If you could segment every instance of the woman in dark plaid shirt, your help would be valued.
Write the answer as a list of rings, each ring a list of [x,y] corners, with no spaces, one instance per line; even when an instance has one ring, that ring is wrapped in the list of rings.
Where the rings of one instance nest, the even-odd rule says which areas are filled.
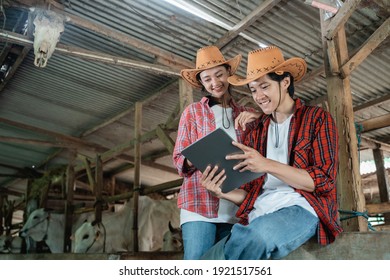
[[[281,50],[272,46],[253,51],[248,54],[247,78],[232,76],[227,80],[234,85],[248,85],[254,100],[264,113],[260,120],[259,126],[248,135],[243,144],[232,142],[245,153],[241,155],[228,155],[228,159],[241,160],[234,168],[241,171],[264,172],[263,176],[227,194],[222,193],[220,187],[225,178],[224,171],[220,171],[215,167],[208,167],[204,172],[201,180],[202,186],[215,196],[233,202],[239,206],[237,216],[241,222],[233,226],[231,234],[219,242],[204,255],[202,259],[278,259],[284,257],[316,235],[319,243],[323,245],[331,243],[342,230],[339,224],[336,190],[336,178],[338,162],[338,135],[334,120],[329,113],[317,106],[307,106],[298,98],[294,99],[294,83],[302,78],[306,71],[306,63],[301,57],[284,60]]]

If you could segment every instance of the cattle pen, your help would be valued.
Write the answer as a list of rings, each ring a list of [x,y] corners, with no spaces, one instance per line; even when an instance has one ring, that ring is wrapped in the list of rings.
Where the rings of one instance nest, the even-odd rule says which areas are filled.
[[[143,232],[140,228],[152,228],[152,218],[145,219],[141,214],[146,213],[152,217],[152,207],[141,208],[145,196],[154,200],[149,205],[175,200],[182,181],[172,163],[172,154],[181,114],[186,106],[202,97],[203,92],[190,88],[180,77],[181,68],[193,68],[196,50],[203,45],[217,45],[228,58],[241,53],[245,62],[248,52],[261,46],[276,45],[289,57],[297,55],[304,58],[308,66],[308,73],[296,86],[296,95],[309,105],[318,105],[331,113],[335,120],[340,138],[337,194],[343,232],[330,246],[322,247],[312,240],[285,258],[290,260],[390,260],[390,180],[389,176],[390,148],[390,38],[390,9],[387,0],[371,0],[321,1],[325,3],[338,3],[335,12],[309,5],[312,1],[288,0],[208,1],[186,1],[187,9],[177,1],[158,0],[106,1],[15,0],[1,1],[0,66],[0,234],[7,238],[28,230],[24,228],[33,210],[42,209],[39,226],[48,226],[50,219],[55,217],[60,233],[53,238],[60,240],[54,253],[50,251],[46,228],[36,241],[25,239],[21,253],[14,253],[8,246],[0,256],[0,260],[177,260],[183,259],[183,251],[160,252],[162,237],[172,219],[176,219],[175,227],[179,227],[178,208],[173,216],[160,214],[159,229]],[[131,241],[110,247],[113,252],[106,252],[106,234],[118,228],[105,228],[105,218],[131,202],[131,224],[126,224]],[[72,252],[72,242],[76,229],[84,219],[76,220],[83,213],[89,213],[94,245],[78,253]],[[255,106],[248,88],[237,87],[232,89],[232,95],[239,104],[251,107]],[[364,170],[363,163],[371,163],[375,170]],[[237,71],[245,76],[244,62]],[[102,242],[96,252],[87,251]]]

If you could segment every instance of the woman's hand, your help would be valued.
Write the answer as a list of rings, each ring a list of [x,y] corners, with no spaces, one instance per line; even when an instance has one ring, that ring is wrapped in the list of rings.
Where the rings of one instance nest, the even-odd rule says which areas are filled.
[[[218,166],[213,167],[212,169],[209,165],[204,171],[202,174],[201,181],[200,179],[201,186],[208,190],[212,195],[216,197],[221,198],[223,194],[221,188],[222,183],[223,183],[226,178],[225,171],[223,170],[216,174],[218,170]]]
[[[245,153],[241,154],[231,154],[226,156],[226,160],[235,159],[241,161],[233,167],[234,170],[238,170],[241,172],[248,170],[255,173],[262,173],[266,172],[267,165],[268,159],[261,155],[258,151],[254,149],[239,143],[233,140],[233,145],[241,149]]]
[[[246,128],[246,124],[252,122],[257,119],[261,116],[261,114],[260,112],[256,112],[242,111],[235,120],[235,129],[238,129],[240,126],[245,132]]]

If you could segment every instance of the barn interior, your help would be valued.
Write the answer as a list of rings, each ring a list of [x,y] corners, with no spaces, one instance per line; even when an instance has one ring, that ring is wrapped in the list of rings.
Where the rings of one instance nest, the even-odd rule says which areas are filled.
[[[288,0],[148,0],[1,0],[0,15],[0,178],[0,234],[17,234],[27,219],[27,214],[36,208],[49,208],[71,217],[74,212],[89,211],[101,218],[101,213],[127,200],[147,195],[157,200],[175,199],[182,182],[171,160],[180,114],[187,105],[202,98],[203,93],[187,85],[179,76],[182,68],[194,68],[196,51],[206,45],[217,45],[227,59],[242,53],[243,58],[237,73],[244,76],[248,52],[265,46],[277,45],[287,58],[295,56],[304,58],[308,66],[308,73],[296,86],[296,95],[308,104],[320,106],[331,112],[336,121],[340,137],[339,149],[340,161],[337,184],[340,208],[351,218],[340,221],[345,232],[335,246],[324,249],[310,243],[289,258],[368,259],[390,259],[390,205],[389,201],[390,135],[390,6],[388,0],[318,1],[326,4],[320,8],[313,6],[312,1]],[[44,57],[34,48],[40,36],[34,19],[53,13],[58,21],[42,21],[42,29],[54,39],[51,55]],[[241,105],[256,107],[246,87],[233,87],[233,97]],[[135,254],[136,248],[133,253],[122,254],[120,258],[180,258],[180,254]],[[44,244],[39,244],[34,254],[4,255],[0,258],[44,258],[38,251],[48,252]],[[69,250],[69,239],[65,239],[64,256],[76,258]],[[58,39],[44,28],[59,23],[56,29]],[[107,258],[101,254],[85,258]],[[45,258],[60,258],[56,256],[45,254]],[[70,235],[69,229],[65,228],[66,236]],[[345,254],[342,248],[349,248]]]

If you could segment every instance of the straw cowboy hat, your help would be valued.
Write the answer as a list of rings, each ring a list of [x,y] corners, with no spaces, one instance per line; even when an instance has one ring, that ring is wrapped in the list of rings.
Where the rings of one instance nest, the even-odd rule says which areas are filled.
[[[208,46],[201,48],[197,51],[196,62],[196,69],[185,69],[181,70],[181,75],[183,79],[184,79],[194,87],[197,88],[202,88],[202,84],[196,79],[197,74],[205,70],[218,66],[225,64],[230,65],[231,69],[231,74],[234,74],[238,67],[240,63],[242,55],[238,55],[233,58],[229,60],[225,60],[225,59],[218,47],[214,46]]]
[[[285,60],[282,53],[280,49],[274,46],[263,48],[249,52],[248,54],[247,77],[245,78],[235,75],[228,78],[229,83],[233,85],[240,86],[245,85],[269,73],[274,72],[280,75],[285,72],[289,72],[293,77],[295,82],[299,81],[306,74],[307,65],[304,59],[296,57]]]

